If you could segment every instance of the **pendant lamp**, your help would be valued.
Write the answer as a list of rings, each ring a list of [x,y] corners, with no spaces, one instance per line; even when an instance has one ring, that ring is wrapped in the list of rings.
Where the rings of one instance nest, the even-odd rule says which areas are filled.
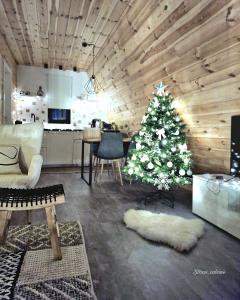
[[[95,45],[92,43],[83,42],[82,45],[84,47],[92,46],[92,53],[93,59],[92,64],[93,68],[92,70],[92,74],[89,79],[85,85],[85,90],[86,90],[88,94],[96,94],[100,92],[102,88],[94,73],[95,54]]]

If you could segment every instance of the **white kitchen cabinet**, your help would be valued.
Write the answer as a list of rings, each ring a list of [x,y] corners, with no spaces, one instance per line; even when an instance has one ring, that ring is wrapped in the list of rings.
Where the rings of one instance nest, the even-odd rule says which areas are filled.
[[[46,69],[33,66],[18,65],[17,68],[17,87],[25,92],[28,91],[30,92],[30,95],[36,95],[38,90],[39,86],[42,86],[43,91],[47,94],[47,75],[50,69]]]
[[[41,154],[43,157],[43,166],[77,165],[81,166],[82,142],[82,131],[44,131],[43,141],[42,143]],[[86,167],[89,163],[89,149],[90,151],[89,145],[85,145],[84,165],[85,163]]]
[[[66,74],[63,72],[57,72],[54,70],[50,70],[48,74],[48,106],[52,108],[67,109],[71,108],[73,104],[72,89],[72,77],[68,73]]]
[[[47,163],[47,147],[42,147],[40,153],[43,158],[43,165],[45,166]]]
[[[47,165],[59,165],[63,164],[70,165],[72,164],[73,148],[73,136],[72,132],[56,131],[54,132],[48,132],[47,135]]]
[[[44,132],[42,142],[42,147],[47,147],[47,136]]]
[[[73,165],[81,165],[81,161],[82,145],[82,140],[73,140]]]
[[[73,143],[73,165],[81,165],[82,146],[82,140],[74,140]],[[88,144],[85,144],[84,157],[84,165],[87,166],[89,165],[89,156],[90,148]]]

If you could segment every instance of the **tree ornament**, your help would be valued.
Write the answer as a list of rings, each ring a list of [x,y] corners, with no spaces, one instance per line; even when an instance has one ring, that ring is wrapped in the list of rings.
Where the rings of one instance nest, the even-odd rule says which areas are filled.
[[[178,147],[181,153],[186,151],[187,149],[187,144],[185,143],[183,144],[179,144]]]
[[[151,143],[152,139],[152,135],[148,133],[145,133],[144,136],[145,140],[149,145]]]
[[[179,135],[179,130],[176,130],[177,131],[173,134],[178,135]]]
[[[153,115],[155,115],[155,110],[151,110],[150,114]]]
[[[163,146],[167,145],[167,140],[165,139],[163,140],[162,141],[162,145],[165,145]]]
[[[150,164],[149,162],[147,166],[148,168],[149,169],[153,169],[154,167],[154,166],[150,161]]]
[[[129,175],[132,175],[134,173],[133,169],[129,169],[128,172]]]
[[[160,173],[158,177],[155,181],[155,184],[159,190],[164,190],[162,189],[169,190],[171,181],[168,177],[168,175],[163,173]]]
[[[191,170],[187,170],[187,175],[190,176],[192,175],[192,171]]]
[[[163,96],[165,92],[164,93],[166,85],[165,87],[163,83],[164,82],[161,82],[157,85],[155,85],[156,93],[158,95]]]
[[[163,128],[156,130],[156,134],[158,135],[158,139],[161,140],[162,138],[166,138],[165,131],[165,129]]]
[[[158,108],[159,104],[158,100],[157,99],[156,97],[153,103],[153,107],[156,108]]]
[[[173,164],[170,160],[167,164],[168,167],[171,168],[172,168]]]
[[[145,154],[141,157],[140,161],[144,163],[145,162],[149,160],[149,157]]]
[[[136,143],[136,149],[139,150],[142,148],[140,143]]]
[[[179,171],[179,175],[184,176],[185,174],[185,170],[181,169]]]
[[[142,119],[142,123],[145,123],[148,117],[148,113],[147,115],[144,115]]]
[[[172,147],[171,150],[172,152],[176,152],[176,147]]]

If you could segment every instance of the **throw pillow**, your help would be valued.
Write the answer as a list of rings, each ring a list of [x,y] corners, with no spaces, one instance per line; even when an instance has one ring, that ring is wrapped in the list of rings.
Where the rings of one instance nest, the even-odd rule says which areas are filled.
[[[0,145],[0,174],[21,174],[21,171],[19,165],[19,146],[13,145]]]

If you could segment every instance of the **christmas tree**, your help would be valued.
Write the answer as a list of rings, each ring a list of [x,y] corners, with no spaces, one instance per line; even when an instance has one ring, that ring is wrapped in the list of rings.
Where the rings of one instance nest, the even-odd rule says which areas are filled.
[[[180,118],[174,107],[172,95],[166,92],[164,85],[160,83],[153,94],[153,97],[149,104],[147,111],[144,116],[141,123],[141,128],[138,134],[133,137],[136,144],[136,149],[131,150],[130,156],[124,169],[124,173],[128,176],[129,179],[137,180],[154,185],[160,190],[167,190],[177,185],[181,185],[190,183],[191,169],[191,153],[187,150],[186,137],[184,131],[185,125]]]

